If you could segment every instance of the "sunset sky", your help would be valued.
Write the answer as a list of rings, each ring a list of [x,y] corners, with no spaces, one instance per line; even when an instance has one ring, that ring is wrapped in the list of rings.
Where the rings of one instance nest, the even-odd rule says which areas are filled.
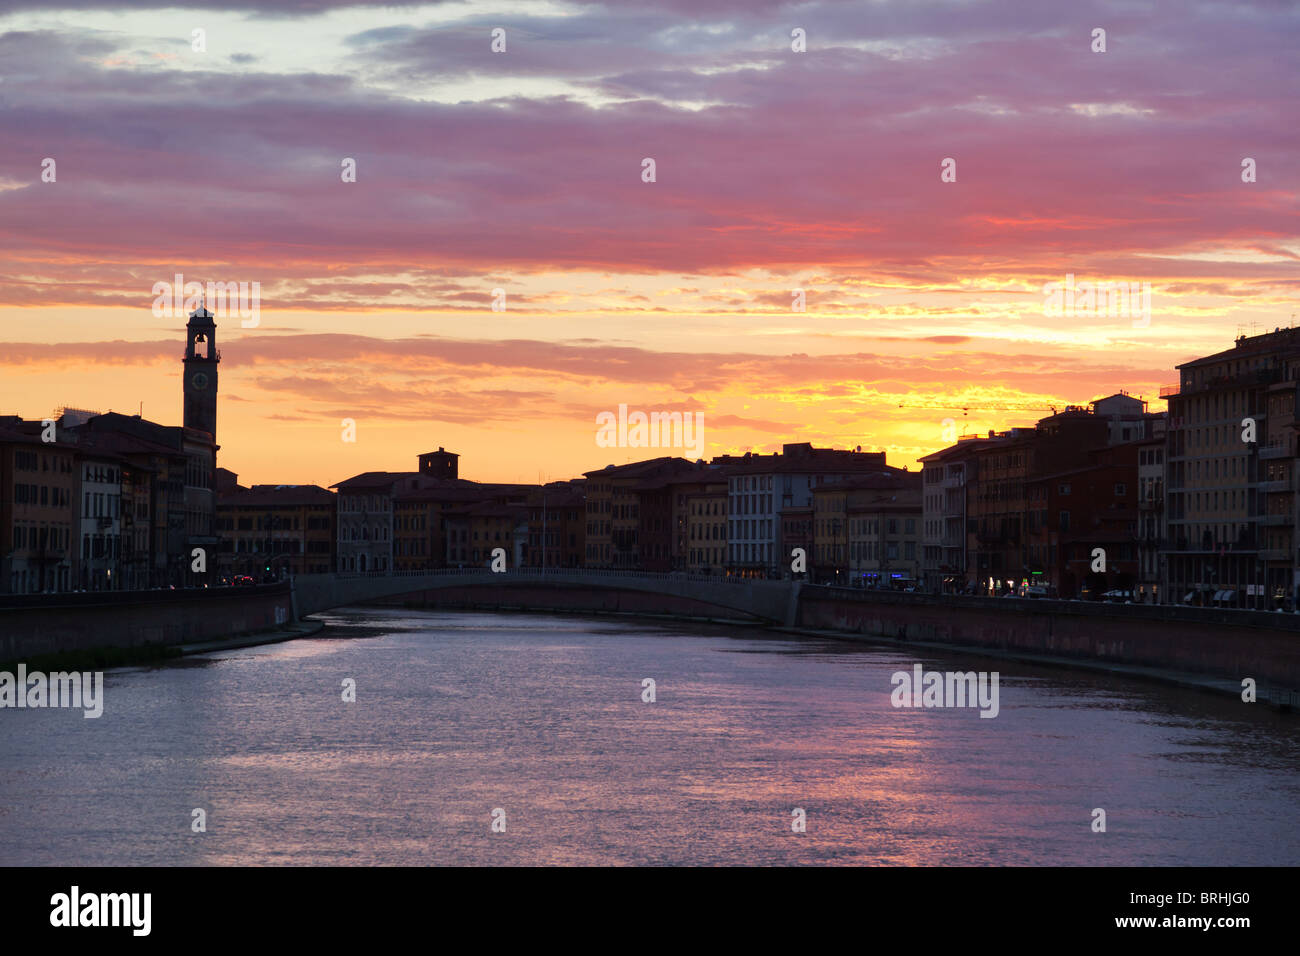
[[[0,0],[0,413],[41,419],[60,406],[128,412],[179,425],[184,316],[154,317],[152,287],[180,272],[188,280],[261,282],[260,325],[220,316],[219,462],[248,483],[334,483],[365,469],[413,470],[417,454],[442,446],[461,454],[461,476],[484,480],[552,480],[669,451],[596,447],[596,414],[619,408],[702,411],[707,455],[777,450],[785,440],[883,451],[903,466],[944,445],[943,418],[972,433],[1032,422],[1057,407],[1125,390],[1153,401],[1181,362],[1230,347],[1238,332],[1293,325],[1300,274],[1299,3],[1116,3],[659,0],[607,5],[543,2],[365,5],[316,0],[237,0],[227,8],[86,0]],[[1151,319],[1047,315],[1042,287],[1070,273],[1078,280],[1151,283]],[[342,442],[341,419],[357,421],[357,443]],[[792,289],[807,290],[807,312],[791,311]],[[357,182],[340,180],[345,157],[357,160]],[[491,52],[492,29],[505,29],[506,53]],[[956,159],[956,182],[941,182],[943,159]],[[56,182],[41,181],[43,158],[56,160]],[[644,157],[656,160],[656,182],[641,181]],[[493,288],[506,290],[506,311],[491,311]],[[1106,53],[1092,52],[1094,28],[1106,30]],[[806,53],[791,50],[793,29],[806,31]],[[1241,181],[1246,157],[1255,160],[1257,182]]]

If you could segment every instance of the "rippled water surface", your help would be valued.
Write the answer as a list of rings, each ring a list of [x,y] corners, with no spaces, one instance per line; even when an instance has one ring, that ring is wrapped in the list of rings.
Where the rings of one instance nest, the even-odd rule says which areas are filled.
[[[1300,856],[1300,719],[1196,692],[976,657],[909,655],[905,649],[774,637],[750,630],[539,616],[365,610],[339,611],[322,637],[107,672],[104,716],[94,721],[68,710],[0,710],[0,864],[1088,864],[1293,864]],[[919,661],[929,670],[999,670],[1000,714],[984,720],[972,709],[896,709],[890,705],[891,675]],[[207,813],[207,833],[190,832],[194,807]],[[1091,812],[1105,808],[1108,832],[1092,833]],[[807,811],[806,833],[790,830],[795,807]],[[656,680],[656,702],[642,702],[642,679]],[[490,831],[494,808],[505,811],[505,833]],[[356,681],[356,703],[342,702],[342,682]]]

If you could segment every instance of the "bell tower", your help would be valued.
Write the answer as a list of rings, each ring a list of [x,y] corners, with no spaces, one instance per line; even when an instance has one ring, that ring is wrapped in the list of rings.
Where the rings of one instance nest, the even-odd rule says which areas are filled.
[[[216,437],[217,386],[218,382],[217,366],[221,358],[215,342],[215,316],[202,305],[190,315],[187,325],[187,346],[184,359],[184,406],[183,425],[206,432]]]

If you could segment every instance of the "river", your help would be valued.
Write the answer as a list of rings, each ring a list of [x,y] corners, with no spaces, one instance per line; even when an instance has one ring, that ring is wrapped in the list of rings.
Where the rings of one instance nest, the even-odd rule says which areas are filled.
[[[331,624],[319,637],[106,672],[103,716],[85,720],[80,710],[0,709],[0,865],[479,864],[1290,865],[1300,858],[1300,719],[1267,708],[1162,685],[996,660],[818,639],[797,640],[739,627],[537,615],[349,609],[321,616]],[[918,663],[933,671],[999,671],[999,714],[990,720],[971,708],[895,708],[890,676]],[[1106,832],[1093,832],[1093,808],[1106,810]],[[204,810],[206,832],[193,832],[194,809]],[[796,807],[805,811],[805,832],[792,830]],[[645,678],[654,680],[655,701],[643,701]],[[347,680],[355,681],[355,702],[342,700]]]

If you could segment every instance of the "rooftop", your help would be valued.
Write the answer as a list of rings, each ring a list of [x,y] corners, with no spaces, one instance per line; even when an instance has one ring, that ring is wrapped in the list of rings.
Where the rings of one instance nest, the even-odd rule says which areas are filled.
[[[1279,358],[1284,350],[1300,350],[1300,327],[1286,328],[1277,327],[1274,331],[1252,336],[1240,335],[1234,341],[1234,347],[1223,351],[1178,365],[1178,369],[1201,367],[1238,359],[1267,358],[1274,359]]]

